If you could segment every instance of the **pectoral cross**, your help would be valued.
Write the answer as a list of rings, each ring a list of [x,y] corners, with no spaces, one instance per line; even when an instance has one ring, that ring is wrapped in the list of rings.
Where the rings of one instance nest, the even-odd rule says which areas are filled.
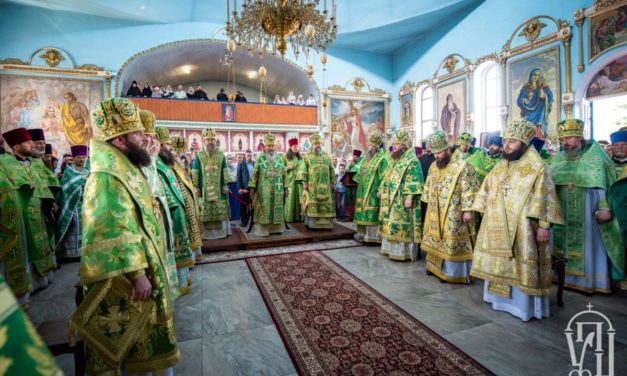
[[[571,191],[573,187],[573,183],[571,182],[569,182],[568,185],[568,190]]]

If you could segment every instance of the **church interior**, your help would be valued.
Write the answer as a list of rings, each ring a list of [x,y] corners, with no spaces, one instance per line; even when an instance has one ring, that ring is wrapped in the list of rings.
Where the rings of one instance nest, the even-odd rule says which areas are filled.
[[[571,375],[627,375],[627,276],[627,0],[210,0],[0,0],[0,375]]]

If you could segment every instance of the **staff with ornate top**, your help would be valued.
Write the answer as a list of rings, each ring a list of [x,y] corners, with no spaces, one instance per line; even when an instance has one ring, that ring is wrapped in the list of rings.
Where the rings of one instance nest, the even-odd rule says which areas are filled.
[[[578,119],[567,119],[558,123],[558,132],[562,148],[561,152],[552,159],[551,168],[562,208],[565,215],[565,225],[555,228],[555,253],[568,259],[566,266],[566,287],[589,293],[598,292],[607,293],[611,292],[611,281],[619,281],[624,279],[625,251],[618,224],[611,211],[608,200],[608,191],[616,179],[615,169],[605,152],[596,141],[583,139],[584,123]]]

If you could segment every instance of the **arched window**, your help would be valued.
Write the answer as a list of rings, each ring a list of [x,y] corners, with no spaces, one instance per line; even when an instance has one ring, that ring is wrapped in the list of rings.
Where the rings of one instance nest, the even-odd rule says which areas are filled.
[[[420,97],[420,104],[419,139],[425,139],[432,131],[432,126],[434,121],[433,100],[433,92],[432,87],[428,86],[422,90]]]
[[[475,73],[478,80],[475,84],[476,112],[475,117],[474,136],[478,138],[481,133],[501,130],[501,117],[499,109],[502,105],[501,100],[501,68],[498,63],[489,61],[480,65]]]

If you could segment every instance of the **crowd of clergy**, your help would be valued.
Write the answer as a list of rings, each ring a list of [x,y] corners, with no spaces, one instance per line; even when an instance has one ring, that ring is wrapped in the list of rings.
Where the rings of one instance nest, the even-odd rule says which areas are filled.
[[[185,139],[170,136],[167,128],[156,126],[155,115],[122,97],[101,101],[93,115],[100,136],[88,145],[72,145],[73,164],[67,166],[59,179],[42,161],[46,143],[43,129],[16,128],[1,135],[11,151],[0,154],[0,272],[0,294],[6,302],[2,317],[14,323],[13,344],[33,346],[40,353],[38,366],[58,371],[20,308],[28,308],[31,294],[52,282],[60,260],[80,260],[80,281],[86,297],[70,321],[71,329],[88,345],[88,371],[93,374],[116,372],[171,374],[180,357],[175,334],[173,302],[192,288],[190,270],[202,256],[201,243],[230,236],[229,185],[233,180],[213,129],[203,130],[204,147],[187,168],[180,157],[186,149]],[[356,182],[354,214],[355,238],[365,243],[380,244],[381,253],[397,261],[425,259],[427,273],[443,282],[469,284],[476,278],[484,281],[483,299],[496,310],[505,311],[525,321],[549,317],[549,293],[552,283],[551,256],[566,258],[566,287],[588,293],[611,293],[624,278],[627,228],[627,128],[611,134],[613,155],[611,159],[596,141],[584,139],[584,123],[574,118],[559,122],[560,151],[552,154],[535,138],[536,126],[524,120],[509,121],[500,136],[491,138],[489,150],[472,147],[472,135],[463,132],[452,146],[445,131],[436,131],[426,138],[428,153],[418,159],[409,133],[402,129],[394,134],[390,151],[385,149],[383,134],[369,133],[367,149],[347,167]],[[301,154],[297,139],[290,140],[287,154],[277,154],[275,136],[269,132],[263,139],[264,149],[251,167],[247,186],[251,231],[260,238],[283,233],[291,222],[301,222],[311,230],[333,230],[336,213],[336,171],[319,134],[309,137],[310,150]]]

